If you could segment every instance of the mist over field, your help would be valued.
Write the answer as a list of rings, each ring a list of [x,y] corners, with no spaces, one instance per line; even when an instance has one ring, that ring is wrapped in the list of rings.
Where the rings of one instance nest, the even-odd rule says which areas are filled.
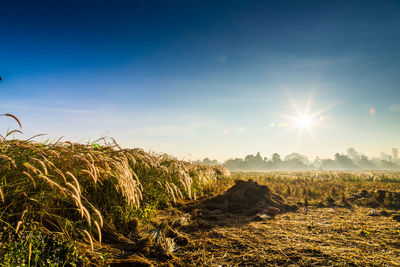
[[[231,170],[344,170],[361,171],[384,170],[400,170],[400,161],[397,147],[393,148],[391,154],[387,154],[382,152],[380,157],[372,157],[370,158],[363,154],[358,152],[354,148],[350,148],[344,153],[336,153],[333,159],[327,158],[321,158],[317,156],[314,160],[309,160],[307,156],[297,153],[292,153],[283,157],[283,158],[277,153],[272,154],[270,157],[263,157],[259,152],[254,155],[250,154],[243,158],[234,158],[221,162],[207,158],[201,160],[195,161],[195,163],[209,165],[211,166],[222,165]]]

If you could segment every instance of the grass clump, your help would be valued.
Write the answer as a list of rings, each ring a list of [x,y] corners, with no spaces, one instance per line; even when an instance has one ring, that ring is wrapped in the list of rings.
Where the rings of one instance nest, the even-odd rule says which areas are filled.
[[[124,234],[137,231],[132,228],[132,222],[138,218],[145,222],[158,209],[165,208],[182,199],[192,199],[203,193],[207,186],[221,176],[223,169],[196,165],[178,160],[165,154],[151,154],[139,149],[123,149],[113,140],[109,142],[103,138],[101,145],[83,144],[56,141],[56,142],[39,143],[28,140],[10,140],[6,139],[18,130],[9,132],[4,136],[0,136],[0,227],[6,227],[4,233],[14,233],[6,243],[2,243],[0,255],[3,259],[17,260],[19,265],[25,264],[30,255],[36,255],[41,260],[45,258],[51,260],[50,253],[54,248],[53,255],[57,255],[55,248],[63,248],[63,242],[72,242],[77,247],[63,252],[73,265],[79,260],[69,255],[75,253],[83,256],[88,251],[100,258],[95,252],[101,248],[104,231],[116,231]],[[29,244],[22,240],[26,233],[42,233]],[[37,248],[41,253],[32,254],[32,248]],[[48,246],[49,241],[58,245],[54,247]],[[15,119],[20,123],[16,117],[5,114]],[[49,233],[57,234],[52,237]]]
[[[76,244],[68,242],[59,235],[39,228],[41,227],[36,224],[32,223],[24,223],[17,233],[12,226],[4,226],[0,234],[0,261],[2,266],[41,266],[45,265],[50,266],[58,266],[62,263],[67,266],[81,266],[89,263],[89,259],[84,255],[78,255]]]

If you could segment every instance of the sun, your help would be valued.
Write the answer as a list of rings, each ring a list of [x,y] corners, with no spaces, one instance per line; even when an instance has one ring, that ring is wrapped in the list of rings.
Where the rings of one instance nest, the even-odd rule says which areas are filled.
[[[291,121],[292,122],[288,125],[292,126],[289,128],[294,128],[298,129],[298,133],[299,137],[301,136],[305,129],[312,137],[313,133],[312,129],[317,123],[315,114],[310,114],[306,111],[303,112],[297,112],[296,116],[287,116]]]
[[[330,109],[332,106],[323,107],[323,108],[316,111],[311,111],[312,99],[311,95],[303,109],[302,109],[297,105],[293,99],[289,98],[289,101],[292,107],[295,111],[295,114],[291,116],[282,114],[288,121],[285,125],[289,126],[289,129],[298,129],[298,139],[302,136],[303,132],[307,132],[311,137],[315,138],[313,131],[314,128],[323,127],[327,127],[326,122],[327,116],[323,115],[326,111]]]
[[[298,117],[294,118],[295,124],[295,126],[301,129],[308,128],[309,128],[314,124],[313,117],[311,115],[305,114],[300,114]]]

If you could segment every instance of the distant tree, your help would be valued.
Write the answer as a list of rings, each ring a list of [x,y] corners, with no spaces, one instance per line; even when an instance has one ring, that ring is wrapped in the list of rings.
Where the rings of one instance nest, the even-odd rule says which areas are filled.
[[[291,153],[285,157],[283,162],[282,165],[284,169],[305,169],[309,168],[307,166],[308,161],[307,157],[298,153]]]
[[[396,148],[392,148],[392,155],[394,160],[397,160],[398,158],[398,149]]]
[[[284,161],[298,160],[299,161],[303,163],[303,164],[307,164],[308,162],[308,158],[305,156],[298,153],[292,153],[290,154],[286,156],[285,155]]]
[[[345,155],[337,153],[335,154],[335,158],[334,160],[330,159],[326,159],[322,161],[322,165],[320,167],[321,169],[330,170],[354,170],[359,169],[350,158],[346,155]]]
[[[218,161],[216,160],[210,160],[209,158],[205,158],[202,163],[206,165],[212,166],[219,165]]]
[[[362,154],[360,156],[359,162],[358,160],[357,165],[363,169],[370,170],[375,169],[376,167],[374,163],[368,159],[368,157]]]
[[[243,161],[246,163],[246,162],[250,162],[254,159],[254,155],[250,154],[246,156]]]
[[[247,155],[244,160],[244,166],[246,169],[255,170],[261,170],[265,169],[266,165],[264,160],[263,159],[260,154],[260,152],[258,152],[255,156],[253,155]]]
[[[327,170],[334,170],[339,169],[338,163],[335,161],[331,159],[323,159],[321,164],[320,169]]]
[[[359,155],[357,151],[353,148],[348,148],[347,150],[347,154],[350,159],[353,160],[354,160],[358,159],[358,155]]]
[[[381,160],[388,161],[390,162],[391,160],[391,155],[388,154],[384,152],[381,152],[381,153],[380,157],[381,155]]]
[[[306,169],[308,168],[306,164],[303,163],[300,159],[296,158],[291,158],[293,159],[285,160],[282,165],[284,169],[290,169],[301,170]]]
[[[259,152],[254,155],[250,154],[244,157],[244,159],[238,158],[226,160],[223,164],[226,167],[231,170],[260,170],[275,169],[277,170],[288,169],[286,170],[295,169],[299,170],[304,169],[312,169],[314,168],[326,170],[358,170],[362,169],[366,170],[383,169],[388,169],[392,170],[400,168],[400,160],[391,160],[391,156],[399,158],[397,149],[393,149],[391,155],[383,153],[381,154],[381,158],[369,158],[365,155],[356,151],[354,148],[348,148],[345,155],[337,153],[334,155],[334,159],[323,159],[316,157],[312,164],[309,163],[307,157],[298,153],[292,153],[288,155],[282,160],[279,154],[277,153],[272,154],[270,160],[265,157],[263,158]],[[199,163],[211,165],[219,163],[215,160],[210,160],[208,157]]]
[[[224,162],[223,165],[224,166],[231,170],[244,170],[244,163],[242,159],[240,158],[237,158],[233,159],[229,159]]]
[[[395,163],[390,161],[384,160],[380,161],[382,162],[382,167],[385,169],[391,169],[389,170],[399,169],[399,165],[398,165]]]
[[[351,170],[353,170],[358,169],[358,168],[350,158],[346,155],[342,155],[338,153],[336,153],[335,156],[335,161],[337,162],[340,169]]]
[[[273,155],[272,153],[272,162],[275,163],[281,163],[282,161],[280,155],[278,153],[274,153]]]
[[[272,153],[272,161],[270,165],[270,168],[273,169],[281,169],[282,167],[282,161],[280,155],[278,153],[274,153],[273,155]]]
[[[322,159],[321,159],[317,156],[316,156],[312,164],[313,164],[313,167],[314,165],[317,169],[320,168],[323,162],[322,163]]]

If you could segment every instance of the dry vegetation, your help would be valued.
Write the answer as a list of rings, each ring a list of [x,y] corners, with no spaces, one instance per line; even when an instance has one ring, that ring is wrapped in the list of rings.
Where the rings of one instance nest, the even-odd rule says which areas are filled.
[[[164,154],[150,154],[138,149],[122,149],[114,142],[109,143],[104,138],[101,145],[85,144],[75,144],[68,142],[37,143],[30,140],[7,140],[8,136],[18,131],[10,131],[4,136],[0,136],[0,225],[2,229],[0,236],[0,262],[6,265],[33,265],[52,264],[57,265],[59,261],[69,261],[73,264],[81,265],[92,261],[100,264],[112,256],[102,252],[102,239],[112,243],[115,236],[124,235],[134,240],[138,238],[138,222],[147,222],[160,209],[166,209],[177,201],[184,199],[194,199],[205,191],[214,180],[228,173],[224,168],[203,166],[181,161]],[[57,254],[54,258],[49,259],[50,255]],[[7,114],[16,120],[20,124],[17,118]]]
[[[232,186],[234,179],[251,179],[267,186],[283,196],[290,203],[297,203],[298,211],[281,213],[275,216],[244,216],[244,214],[235,214],[200,204],[186,204],[184,207],[194,220],[185,227],[181,227],[181,231],[187,234],[191,241],[187,246],[181,248],[176,252],[182,265],[203,266],[241,266],[245,265],[256,266],[268,265],[277,266],[285,265],[318,266],[336,265],[363,266],[367,265],[384,266],[400,266],[400,173],[360,173],[338,172],[267,172],[265,173],[235,173],[227,182]]]
[[[200,266],[241,266],[245,265],[252,266],[264,266],[269,265],[276,266],[289,265],[312,266],[318,265],[327,266],[335,265],[342,266],[346,265],[359,266],[373,265],[378,266],[398,266],[400,262],[400,230],[399,223],[386,216],[368,216],[369,208],[356,208],[351,210],[343,208],[324,208],[310,207],[306,213],[302,207],[298,212],[279,215],[272,219],[259,222],[255,221],[238,225],[220,226],[207,230],[203,230],[190,234],[191,240],[188,246],[176,252],[185,265]]]
[[[31,140],[7,140],[15,131],[11,131],[0,137],[0,257],[0,266],[57,266],[62,263],[68,266],[97,265],[174,265],[178,266],[307,265],[400,265],[400,173],[320,172],[289,172],[237,173],[230,175],[223,167],[212,167],[181,161],[164,154],[151,154],[139,149],[121,149],[115,141],[99,140],[100,145],[57,142],[38,143]],[[277,207],[281,211],[276,215],[268,211],[267,207]],[[256,182],[238,182],[234,181],[250,179]]]

